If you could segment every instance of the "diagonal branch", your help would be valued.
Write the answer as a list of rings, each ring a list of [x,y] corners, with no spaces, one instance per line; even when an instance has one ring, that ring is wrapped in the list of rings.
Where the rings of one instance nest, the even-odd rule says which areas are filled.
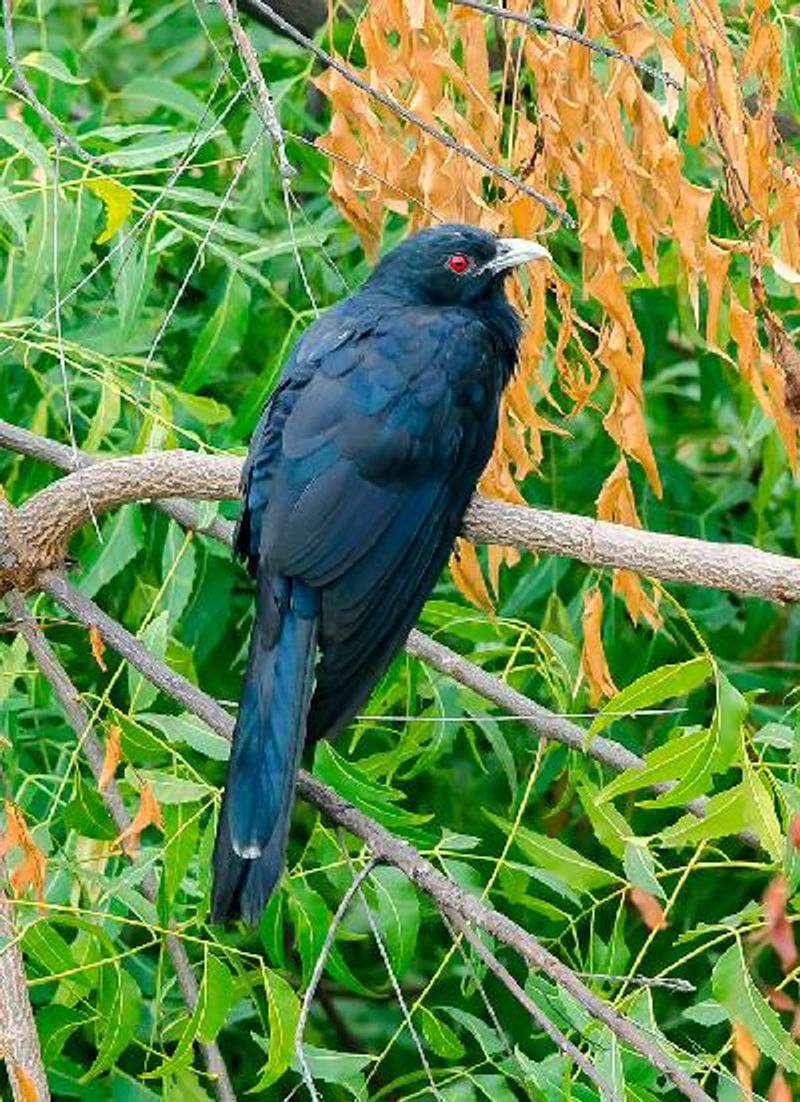
[[[473,896],[442,874],[414,848],[371,819],[303,769],[298,775],[297,792],[336,824],[342,826],[365,842],[374,858],[400,868],[414,884],[429,895],[439,909],[458,915],[516,951],[530,967],[541,971],[575,997],[594,1018],[606,1025],[624,1045],[646,1058],[691,1102],[711,1102],[710,1096],[693,1081],[674,1058],[592,991],[567,967],[542,946],[538,940],[511,919],[489,906],[484,900]],[[206,722],[223,737],[231,738],[234,718],[214,700],[150,654],[145,645],[57,574],[51,571],[41,577],[40,584],[56,601],[86,623],[96,626],[106,641],[156,686]]]
[[[14,619],[15,626],[25,640],[40,670],[49,683],[77,736],[80,750],[98,783],[103,769],[104,752],[92,726],[91,718],[79,699],[80,695],[27,607],[21,594],[12,590],[5,597],[6,604]],[[198,996],[198,986],[185,948],[177,935],[169,934],[166,939],[167,948],[189,1013],[193,1012]],[[219,1102],[235,1102],[236,1097],[221,1052],[216,1044],[202,1042],[200,1047]],[[113,778],[106,787],[98,791],[121,835],[132,821]],[[154,904],[157,900],[158,890],[154,876],[149,872],[142,881],[143,895]],[[6,989],[0,972],[0,991]],[[0,933],[3,920],[0,913]]]
[[[800,560],[742,544],[726,544],[634,528],[576,515],[507,503],[475,495],[465,518],[463,533],[472,542],[515,546],[521,550],[541,551],[568,556],[590,566],[629,569],[646,576],[663,580],[711,587],[778,602],[800,600]],[[177,450],[92,461],[91,478],[73,479],[69,475],[29,498],[14,515],[29,574],[62,561],[67,537],[89,518],[87,494],[96,514],[133,500],[169,498],[178,494],[204,500],[238,497],[240,458]],[[71,450],[0,420],[0,446],[72,469]],[[171,516],[178,511],[188,527],[198,527],[186,502],[168,501]],[[231,529],[219,520],[213,533],[222,539]]]

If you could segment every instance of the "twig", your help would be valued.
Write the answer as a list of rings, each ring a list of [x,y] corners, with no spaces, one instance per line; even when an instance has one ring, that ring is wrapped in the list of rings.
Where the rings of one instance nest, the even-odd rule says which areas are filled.
[[[22,951],[15,923],[13,907],[4,894],[0,891],[0,939],[3,945],[0,955],[0,1056],[5,1062],[14,1102],[48,1102],[50,1094],[33,1013],[29,998]],[[0,858],[0,880],[7,881],[7,871],[4,859]]]
[[[800,559],[765,551],[743,544],[726,544],[634,528],[577,515],[506,503],[475,495],[464,520],[463,533],[471,542],[504,545],[568,556],[590,566],[629,569],[646,576],[674,582],[711,587],[778,602],[800,601]],[[104,459],[82,484],[68,476],[34,495],[15,512],[19,529],[30,542],[26,549],[31,570],[54,565],[63,558],[65,538],[87,519],[84,489],[89,491],[97,514],[126,502],[183,495],[205,500],[237,497],[242,460],[233,457],[178,450]],[[0,420],[0,446],[71,469],[69,450]],[[197,527],[186,510],[187,526]]]
[[[90,716],[80,701],[80,695],[27,607],[21,594],[12,590],[5,597],[6,603],[40,670],[50,685],[78,739],[79,748],[98,783],[103,769],[104,752],[93,730]],[[167,948],[189,1013],[193,1012],[198,996],[198,987],[186,950],[177,935],[169,934],[166,939]],[[200,1047],[219,1102],[235,1102],[236,1098],[222,1054],[216,1044],[202,1042]],[[126,830],[131,820],[114,779],[99,793],[120,834]],[[157,901],[158,891],[155,879],[149,871],[142,880],[142,893],[152,904]],[[0,977],[0,992],[6,989]]]
[[[605,1024],[622,1042],[641,1055],[660,1071],[692,1102],[711,1102],[709,1097],[664,1050],[592,992],[564,965],[517,923],[492,908],[482,899],[472,896],[442,874],[407,842],[395,836],[304,770],[299,770],[297,792],[335,823],[346,828],[366,843],[374,857],[398,867],[441,908],[454,912],[483,929],[520,954],[529,966],[541,971],[575,997],[593,1017]],[[218,703],[150,654],[142,643],[104,613],[57,574],[50,572],[40,579],[41,586],[62,605],[87,623],[96,625],[103,638],[154,684],[202,719],[223,736],[231,738],[234,720]]]
[[[404,1021],[426,1075],[432,1094],[439,1102],[443,1100],[434,1080],[429,1061],[414,1022],[398,978],[394,970],[382,937],[364,892],[361,888],[359,894],[370,928],[393,991],[401,1010]],[[345,858],[352,875],[354,871],[352,862],[346,846],[340,839],[340,844]]]
[[[573,1060],[591,1082],[595,1084],[601,1096],[609,1102],[621,1102],[619,1096],[600,1076],[588,1058],[548,1017],[536,1004],[518,983],[514,977],[488,948],[483,943],[468,924],[457,914],[444,912],[443,917],[447,923],[452,925],[458,933],[464,936],[480,959],[550,1038],[559,1050]]]
[[[228,0],[217,0],[218,5],[227,20],[232,36],[241,55],[251,81],[257,90],[258,110],[265,128],[269,132],[276,149],[280,174],[284,180],[292,179],[296,171],[287,158],[284,135],[276,112],[274,103],[261,70],[258,59],[251,41],[241,25],[235,5]]]
[[[445,131],[430,123],[386,93],[379,90],[360,77],[356,72],[318,45],[281,16],[268,4],[260,0],[249,0],[248,11],[270,20],[286,35],[305,48],[326,65],[336,71],[349,82],[396,115],[415,126],[447,148],[476,163],[492,174],[537,201],[569,227],[574,229],[577,223],[568,212],[548,197],[534,189],[523,180],[495,162],[455,139]]]
[[[372,856],[361,870],[354,874],[352,882],[344,894],[336,911],[332,918],[302,1001],[295,1032],[295,1050],[301,1070],[302,1076],[313,1102],[318,1102],[319,1097],[311,1073],[304,1055],[303,1038],[308,1016],[329,954],[333,946],[338,929],[355,895],[378,862]]]
[[[601,43],[568,26],[557,24],[541,18],[511,11],[505,8],[475,0],[449,0],[450,6],[467,7],[494,17],[519,23],[539,31],[548,32],[560,37],[570,40],[607,57],[623,61],[652,78],[681,91],[683,86],[673,77],[663,70],[644,62],[629,54]]]
[[[26,100],[54,137],[56,144],[62,143],[66,145],[82,160],[91,164],[106,164],[106,158],[91,154],[74,138],[64,129],[56,118],[40,100],[26,75],[18,58],[13,28],[13,0],[2,0],[6,59],[14,75],[16,85]]]

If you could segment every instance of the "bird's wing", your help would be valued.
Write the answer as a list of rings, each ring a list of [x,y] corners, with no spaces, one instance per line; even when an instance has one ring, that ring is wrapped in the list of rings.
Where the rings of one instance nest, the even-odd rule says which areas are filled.
[[[298,578],[322,592],[319,642],[322,654],[309,721],[310,735],[331,734],[350,719],[406,636],[445,563],[473,488],[493,445],[499,387],[492,376],[494,347],[483,329],[472,322],[443,325],[440,315],[384,325],[326,352],[282,423],[279,460],[273,463],[259,546],[260,559],[268,573]]]

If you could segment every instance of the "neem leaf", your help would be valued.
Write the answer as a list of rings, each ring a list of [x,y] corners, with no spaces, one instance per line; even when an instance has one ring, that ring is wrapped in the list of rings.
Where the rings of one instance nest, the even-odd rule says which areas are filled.
[[[800,1047],[792,1039],[783,1026],[776,1011],[772,1008],[757,989],[748,973],[741,944],[738,940],[719,959],[712,973],[712,988],[714,996],[725,1008],[731,1020],[742,1024],[747,1028],[758,1047],[780,1067],[796,1073],[800,1073]]]

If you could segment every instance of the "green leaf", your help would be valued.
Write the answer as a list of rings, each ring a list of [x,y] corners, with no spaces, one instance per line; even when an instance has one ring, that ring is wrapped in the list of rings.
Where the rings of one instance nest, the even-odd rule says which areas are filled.
[[[263,966],[261,971],[268,1002],[269,1045],[268,1052],[268,1060],[257,1083],[249,1093],[255,1093],[264,1090],[279,1079],[289,1067],[294,1057],[294,1038],[300,1011],[300,1003],[293,989],[278,973]]]
[[[405,874],[398,869],[382,866],[372,872],[369,882],[376,892],[378,907],[377,922],[385,943],[394,972],[400,978],[405,974],[413,959],[418,937],[420,921],[420,909],[416,890]]]
[[[50,180],[53,175],[53,164],[46,149],[26,124],[18,120],[6,118],[0,120],[0,142],[5,142],[9,144],[19,152],[34,162]]]
[[[0,186],[0,219],[6,222],[16,236],[18,243],[24,244],[26,237],[26,229],[25,216],[22,208],[15,198],[13,192],[5,186]]]
[[[423,1034],[434,1053],[444,1059],[451,1060],[460,1060],[465,1054],[465,1048],[453,1030],[424,1005],[420,1005],[417,1012],[421,1019]]]
[[[196,340],[188,366],[180,382],[180,389],[191,393],[220,378],[235,354],[239,351],[249,321],[250,291],[249,285],[235,272],[231,272],[226,282],[221,300]]]
[[[214,125],[215,117],[208,110],[205,103],[187,89],[170,80],[149,76],[141,76],[135,78],[126,85],[119,94],[123,108],[131,116],[146,117],[156,108],[166,108],[195,123],[203,122],[206,129]]]
[[[645,674],[607,701],[593,721],[588,732],[590,736],[599,733],[623,715],[630,715],[640,710],[651,707],[674,697],[687,694],[707,680],[714,673],[710,659],[704,655],[679,664],[666,665]]]
[[[686,814],[674,824],[662,831],[660,837],[663,846],[676,848],[736,833],[744,828],[746,811],[744,795],[741,785],[708,798],[705,817],[699,819],[691,814]]]
[[[196,1035],[206,1044],[215,1041],[229,1011],[239,998],[231,974],[222,961],[212,954],[206,952],[204,972],[195,1012],[197,1019]]]
[[[507,837],[514,831],[514,843],[534,864],[556,874],[578,893],[588,892],[617,881],[618,877],[557,839],[534,832],[520,825],[515,830],[512,823],[484,809],[484,813]]]
[[[628,841],[633,834],[633,830],[622,815],[609,803],[602,803],[598,801],[599,790],[586,778],[582,778],[578,785],[578,794],[582,805],[593,827],[597,838],[615,857],[622,858]]]
[[[103,377],[99,401],[88,432],[83,444],[83,450],[95,453],[117,423],[121,412],[121,397],[119,384],[114,376],[110,373],[105,373]]]
[[[128,665],[128,689],[131,711],[136,712],[144,710],[154,702],[158,695],[159,690],[134,667]],[[156,658],[163,659],[166,649],[169,626],[169,613],[165,610],[149,623],[141,634],[141,641]]]
[[[322,896],[301,880],[290,880],[289,908],[295,928],[297,943],[303,967],[303,980],[308,982],[323,946],[327,932],[331,925],[333,916]],[[326,970],[351,990],[361,995],[372,996],[372,992],[360,982],[347,965],[335,941],[327,957]]]
[[[133,782],[137,777],[149,783],[159,804],[177,804],[194,802],[210,796],[212,790],[208,785],[198,782],[152,770],[141,769],[137,771],[136,777],[130,776]],[[138,789],[138,783],[133,785]]]
[[[691,731],[669,741],[644,755],[645,767],[624,770],[597,794],[598,803],[609,801],[620,795],[682,776],[686,768],[695,760],[699,748],[707,742],[707,731]]]
[[[161,600],[167,609],[170,629],[176,624],[184,610],[191,596],[196,572],[196,552],[191,534],[182,530],[174,521],[170,521],[168,527],[162,554],[162,574],[164,581]]]
[[[168,914],[179,890],[192,858],[196,852],[199,834],[198,806],[188,803],[166,804],[162,809],[165,840],[162,859],[163,867],[162,889],[165,896]]]
[[[648,802],[645,806],[671,807],[679,806],[709,790],[713,776],[728,769],[737,757],[741,742],[742,726],[748,710],[747,702],[722,673],[717,670],[716,681],[717,704],[711,727],[703,741],[699,743],[693,760],[684,765],[678,783],[669,791]]]
[[[85,1084],[111,1068],[131,1041],[139,1019],[143,996],[132,976],[116,963],[103,968],[98,1005],[98,1047],[97,1056],[80,1081]]]
[[[773,799],[769,789],[750,761],[746,753],[743,753],[743,771],[742,788],[744,800],[744,815],[745,823],[758,837],[762,845],[776,863],[782,860],[784,849],[784,842]]]
[[[85,1011],[63,1005],[50,1005],[39,1009],[36,1015],[37,1032],[42,1042],[42,1055],[46,1066],[51,1065],[62,1050],[69,1037],[77,1030],[83,1027],[91,1021],[90,1015]]]
[[[646,843],[638,839],[626,841],[624,853],[624,863],[625,873],[631,885],[638,887],[661,899],[666,899],[666,894],[656,876],[655,861]]]
[[[84,837],[106,840],[115,839],[119,833],[102,799],[94,787],[80,780],[80,773],[76,778],[75,795],[64,810],[64,824],[69,829],[75,830]]]
[[[103,527],[103,543],[95,544],[90,554],[85,557],[86,566],[85,571],[78,579],[78,587],[84,595],[91,598],[122,571],[141,549],[144,540],[141,512],[138,505],[129,505],[116,512]]]
[[[743,1024],[748,1030],[759,1049],[785,1070],[800,1074],[800,1047],[791,1038],[783,1026],[778,1015],[759,992],[748,973],[741,944],[738,940],[721,956],[713,970],[712,987],[715,998],[725,1007],[731,1020]]]
[[[19,61],[24,68],[30,68],[42,72],[60,82],[73,85],[79,85],[88,83],[88,78],[75,76],[67,67],[61,59],[45,51],[36,50],[30,52]]]
[[[195,140],[194,132],[171,131],[167,133],[152,133],[120,149],[113,149],[104,155],[108,163],[116,167],[131,169],[155,165],[185,152]],[[96,131],[92,136],[99,136],[101,131]]]
[[[304,1043],[303,1049],[305,1061],[313,1079],[334,1084],[342,1087],[359,1099],[364,1099],[365,1082],[362,1070],[373,1062],[373,1057],[369,1055],[336,1052]],[[292,1066],[299,1071],[299,1066],[295,1060]]]
[[[137,721],[148,726],[155,727],[162,732],[171,743],[188,745],[202,754],[214,760],[227,761],[230,755],[230,741],[214,731],[201,719],[190,712],[177,716],[148,712],[137,713]]]

